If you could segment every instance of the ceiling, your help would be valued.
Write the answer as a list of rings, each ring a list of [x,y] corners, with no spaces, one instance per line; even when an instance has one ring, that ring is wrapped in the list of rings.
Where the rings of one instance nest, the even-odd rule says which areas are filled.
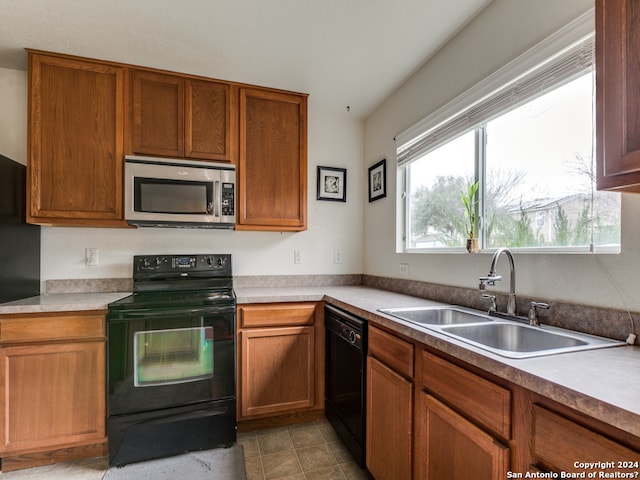
[[[370,113],[458,31],[492,0],[483,0],[162,0],[0,0],[0,67],[26,70],[25,47],[140,65],[222,79],[309,93],[311,105],[333,112],[341,112],[363,118]]]

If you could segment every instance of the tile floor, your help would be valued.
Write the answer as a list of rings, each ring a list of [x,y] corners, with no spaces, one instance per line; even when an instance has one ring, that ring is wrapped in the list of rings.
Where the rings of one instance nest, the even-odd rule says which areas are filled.
[[[326,419],[313,422],[238,434],[238,443],[244,446],[247,480],[366,480],[371,479],[357,464]],[[101,457],[22,470],[0,474],[0,480],[101,480],[108,467],[107,457]]]
[[[357,480],[370,478],[357,464],[326,419],[318,420],[319,421],[238,434],[238,443],[244,446],[247,480]]]

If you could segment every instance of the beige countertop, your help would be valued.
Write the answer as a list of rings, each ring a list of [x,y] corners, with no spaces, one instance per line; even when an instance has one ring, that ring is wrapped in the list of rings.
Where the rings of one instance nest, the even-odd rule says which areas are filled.
[[[114,292],[110,293],[60,293],[36,296],[10,302],[0,304],[0,314],[43,313],[85,310],[105,310],[108,304],[130,295],[132,292]]]
[[[347,287],[254,288],[236,289],[238,303],[324,300],[369,320],[370,324],[378,324],[414,339],[493,374],[630,433],[640,437],[640,347],[626,346],[521,359],[511,359],[497,355],[428,329],[421,329],[411,324],[379,312],[380,308],[412,307],[439,303],[424,299],[365,287]]]
[[[640,437],[640,347],[625,346],[523,359],[511,359],[494,354],[430,330],[416,327],[393,317],[380,313],[377,309],[438,304],[425,299],[359,286],[320,286],[304,287],[236,288],[237,304],[324,300],[369,320],[370,324],[379,324],[523,387],[552,399],[566,406]],[[56,294],[39,296],[0,305],[0,314],[27,313],[106,309],[108,304],[126,296],[128,292],[108,293]]]

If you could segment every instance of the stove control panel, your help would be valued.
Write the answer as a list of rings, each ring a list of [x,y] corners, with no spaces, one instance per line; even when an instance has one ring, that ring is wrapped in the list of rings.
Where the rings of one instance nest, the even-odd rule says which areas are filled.
[[[134,256],[134,260],[133,271],[134,277],[147,274],[158,274],[165,273],[169,275],[173,273],[179,274],[183,272],[208,272],[212,274],[216,273],[222,276],[231,276],[231,255],[227,254],[201,254],[197,255],[144,255]]]

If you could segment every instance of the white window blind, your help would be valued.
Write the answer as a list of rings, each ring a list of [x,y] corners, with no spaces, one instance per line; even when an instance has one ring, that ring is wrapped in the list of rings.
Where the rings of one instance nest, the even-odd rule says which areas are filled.
[[[593,68],[594,58],[593,10],[590,10],[569,25],[525,53],[462,95],[413,126],[396,136],[397,156],[398,166],[405,165],[435,149],[458,136],[571,80]]]

